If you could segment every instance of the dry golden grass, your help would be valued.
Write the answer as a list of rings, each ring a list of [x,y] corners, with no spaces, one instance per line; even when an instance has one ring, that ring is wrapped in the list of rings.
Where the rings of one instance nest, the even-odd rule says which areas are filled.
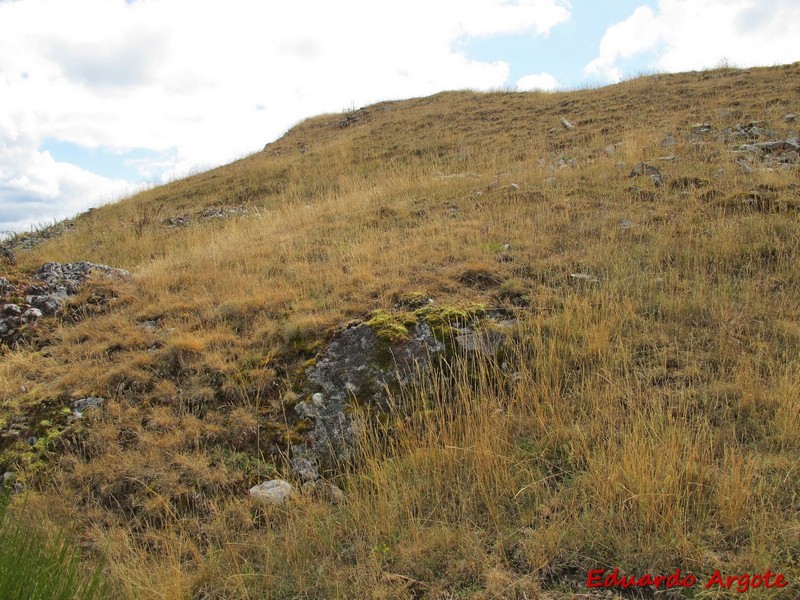
[[[131,281],[94,282],[74,304],[91,303],[45,333],[48,342],[7,352],[0,363],[0,399],[5,423],[23,414],[49,418],[74,398],[100,394],[110,401],[52,442],[44,455],[5,452],[51,513],[80,523],[87,551],[106,557],[106,578],[119,598],[558,598],[584,585],[588,568],[617,567],[624,573],[740,573],[768,569],[785,573],[792,589],[758,593],[765,598],[794,597],[800,576],[800,228],[797,166],[741,172],[733,152],[713,135],[695,145],[689,132],[694,122],[712,122],[717,130],[758,119],[785,135],[793,128],[781,116],[800,110],[800,65],[649,77],[602,89],[553,94],[455,92],[361,109],[346,127],[340,114],[306,120],[260,154],[91,212],[77,220],[76,230],[18,256],[23,271],[48,260],[101,262],[133,271]],[[243,494],[250,485],[285,472],[282,453],[299,432],[292,417],[299,368],[338,327],[421,290],[441,305],[507,305],[519,312],[518,330],[502,362],[485,359],[452,365],[452,372],[429,374],[386,418],[363,431],[357,468],[344,470],[337,482],[348,499],[338,506],[310,496],[274,510],[252,507]],[[642,159],[658,165],[665,177],[664,187],[627,174]],[[205,207],[245,206],[249,214],[215,221],[197,217]],[[736,199],[758,187],[773,200],[770,210],[746,209]],[[167,228],[160,219],[188,213],[196,216],[186,228]],[[660,146],[669,133],[679,139],[675,147]],[[560,127],[561,115],[576,125],[574,132]]]

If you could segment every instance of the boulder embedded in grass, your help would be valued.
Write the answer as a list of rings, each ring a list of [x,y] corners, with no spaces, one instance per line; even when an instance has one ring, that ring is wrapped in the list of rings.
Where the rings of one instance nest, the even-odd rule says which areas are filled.
[[[296,494],[291,484],[284,480],[280,479],[273,479],[252,487],[249,491],[249,495],[255,500],[262,503],[270,505],[281,505],[286,503]]]

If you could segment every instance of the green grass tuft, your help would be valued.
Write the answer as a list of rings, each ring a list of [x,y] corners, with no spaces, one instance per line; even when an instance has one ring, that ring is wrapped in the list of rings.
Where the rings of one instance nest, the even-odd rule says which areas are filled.
[[[87,572],[76,549],[72,545],[64,532],[59,532],[52,538],[31,521],[23,506],[17,509],[12,508],[8,494],[0,495],[0,598],[7,600],[87,600],[104,597],[101,582],[101,565],[92,572]]]

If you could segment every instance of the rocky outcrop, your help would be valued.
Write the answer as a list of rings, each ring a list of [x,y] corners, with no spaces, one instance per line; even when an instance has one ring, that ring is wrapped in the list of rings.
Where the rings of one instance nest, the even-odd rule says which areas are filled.
[[[770,154],[778,152],[800,152],[800,140],[797,138],[791,138],[786,140],[771,141],[753,144],[746,144],[740,147],[740,150],[751,152],[763,153]]]
[[[355,433],[359,425],[351,413],[350,406],[355,403],[381,409],[387,409],[387,390],[397,390],[412,381],[418,370],[427,368],[433,357],[444,351],[444,344],[437,339],[428,324],[422,320],[402,325],[403,332],[364,323],[356,324],[342,330],[319,356],[315,364],[306,370],[306,389],[310,397],[294,406],[297,415],[308,422],[311,428],[306,442],[293,445],[290,464],[295,475],[303,481],[315,481],[325,471],[351,459]]]
[[[718,137],[721,141],[726,142],[736,140],[757,140],[763,138],[773,138],[776,134],[774,131],[764,128],[764,121],[759,122],[751,122],[744,125],[738,124],[732,127],[724,129],[719,133]]]
[[[10,252],[17,251],[27,251],[48,240],[56,238],[74,229],[76,221],[79,217],[76,218],[64,220],[45,227],[40,228],[34,231],[15,233],[0,246],[0,257],[5,249]],[[94,209],[89,209],[85,214],[91,213]]]
[[[389,393],[396,393],[414,382],[439,359],[446,359],[456,352],[477,355],[496,355],[506,339],[506,333],[514,322],[504,314],[482,313],[480,317],[467,311],[439,309],[427,305],[411,313],[379,314],[369,321],[350,325],[338,332],[312,365],[306,368],[303,391],[307,399],[294,406],[297,417],[305,421],[308,427],[304,442],[292,444],[290,463],[292,474],[303,482],[315,482],[353,459],[353,448],[359,429],[363,425],[354,414],[353,406],[363,407],[368,412],[389,410]]]
[[[229,207],[211,207],[201,210],[193,215],[186,213],[179,215],[167,217],[161,220],[162,224],[168,227],[186,227],[192,224],[193,221],[197,220],[201,221],[208,220],[222,219],[234,217],[243,217],[248,215],[248,209],[240,206],[233,206]]]
[[[54,262],[43,264],[34,274],[32,283],[17,287],[4,278],[0,282],[0,342],[10,344],[19,340],[25,331],[31,328],[41,317],[56,315],[66,300],[77,292],[81,284],[95,272],[111,278],[122,278],[130,276],[127,271],[100,264],[81,262],[63,264]],[[15,302],[7,302],[8,297],[15,296]]]

